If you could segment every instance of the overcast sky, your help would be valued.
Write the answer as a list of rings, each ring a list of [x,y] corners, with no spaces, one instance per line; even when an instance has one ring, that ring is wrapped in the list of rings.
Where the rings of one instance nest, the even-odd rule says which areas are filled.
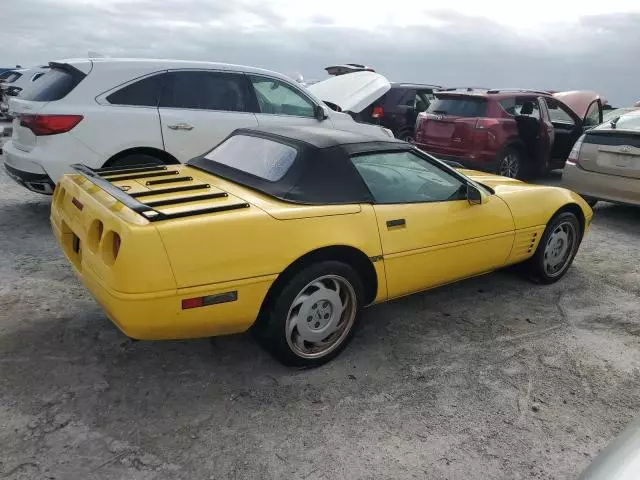
[[[325,78],[324,67],[335,63],[356,62],[371,65],[391,80],[421,82],[452,86],[517,87],[552,89],[594,89],[615,105],[628,105],[640,99],[640,2],[636,0],[539,0],[518,8],[519,2],[461,0],[438,2],[415,0],[374,1],[365,0],[4,0],[0,9],[0,66],[27,65],[71,57],[86,56],[91,51],[114,57],[149,57],[205,60],[254,65],[286,73],[300,72],[308,79]]]

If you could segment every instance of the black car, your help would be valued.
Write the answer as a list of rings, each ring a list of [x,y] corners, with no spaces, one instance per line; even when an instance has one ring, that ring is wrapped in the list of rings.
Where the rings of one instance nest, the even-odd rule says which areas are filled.
[[[395,82],[389,82],[384,76],[369,70],[358,70],[353,72],[340,74],[308,86],[309,90],[332,109],[350,114],[356,121],[380,125],[392,131],[395,137],[410,142],[414,138],[416,120],[419,113],[425,111],[433,98],[433,93],[442,88],[435,85]]]
[[[433,98],[433,93],[442,87],[432,85],[392,82],[390,90],[358,115],[355,119],[363,122],[379,124],[391,130],[397,138],[410,142],[414,138],[417,115],[427,109]]]

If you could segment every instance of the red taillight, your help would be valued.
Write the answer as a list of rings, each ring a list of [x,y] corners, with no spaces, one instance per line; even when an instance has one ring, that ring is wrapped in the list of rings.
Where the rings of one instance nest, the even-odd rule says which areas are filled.
[[[478,118],[476,122],[475,128],[478,129],[487,129],[497,125],[500,123],[498,119],[490,118]]]
[[[198,298],[183,299],[181,303],[182,305],[182,309],[186,309],[197,308],[204,306],[204,297],[196,297]]]
[[[20,125],[30,129],[36,136],[44,136],[65,133],[71,130],[83,119],[83,115],[48,115],[26,114],[20,114]]]
[[[384,115],[384,110],[382,106],[377,106],[373,108],[372,114],[372,118],[377,119],[382,118]]]

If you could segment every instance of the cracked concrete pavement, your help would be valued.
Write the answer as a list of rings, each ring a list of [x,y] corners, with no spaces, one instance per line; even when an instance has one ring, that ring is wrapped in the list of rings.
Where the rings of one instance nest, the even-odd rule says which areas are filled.
[[[573,478],[640,410],[640,209],[603,204],[597,207],[594,224],[566,278],[553,286],[533,286],[509,269],[366,310],[362,329],[345,352],[329,365],[311,371],[287,370],[258,348],[248,335],[180,342],[133,342],[125,338],[109,321],[75,277],[54,242],[48,222],[49,199],[15,186],[2,170],[0,180],[0,478],[5,479],[308,479],[531,479]]]

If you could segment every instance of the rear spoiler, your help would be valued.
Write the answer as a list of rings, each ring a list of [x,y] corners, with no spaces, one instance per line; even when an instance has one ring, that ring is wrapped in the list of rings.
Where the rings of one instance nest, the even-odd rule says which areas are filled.
[[[227,197],[227,193],[222,192],[188,196],[148,202],[144,203],[136,199],[145,196],[151,196],[197,190],[210,189],[211,185],[202,183],[178,187],[137,192],[129,194],[111,182],[115,181],[130,180],[141,178],[164,176],[179,174],[177,170],[170,171],[168,166],[146,166],[121,169],[108,168],[94,169],[82,164],[70,165],[78,174],[87,179],[130,209],[151,222],[159,221],[217,212],[240,209],[249,207],[249,203],[239,203],[214,207],[200,208],[192,210],[172,213],[165,213],[154,208],[161,206],[174,206],[184,203],[193,201]],[[190,181],[193,177],[187,177]]]

